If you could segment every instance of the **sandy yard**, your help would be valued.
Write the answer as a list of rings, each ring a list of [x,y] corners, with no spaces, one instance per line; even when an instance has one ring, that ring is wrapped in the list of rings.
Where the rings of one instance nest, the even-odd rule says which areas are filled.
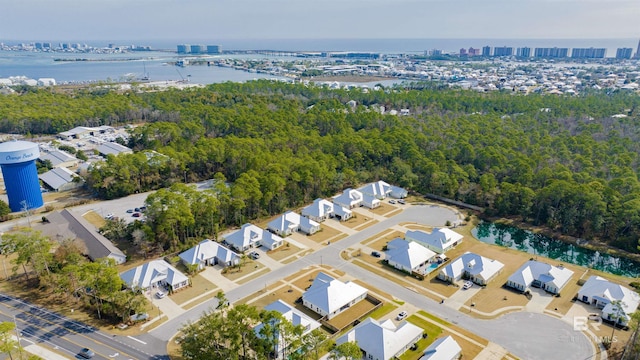
[[[329,240],[333,241],[337,241],[347,236],[340,231],[328,225],[326,221],[321,224],[321,231],[306,237],[309,239],[314,241],[318,243],[323,243]],[[346,236],[338,236],[342,234]]]
[[[285,239],[285,244],[277,249],[266,252],[268,256],[277,261],[281,261],[285,258],[292,256],[300,252],[302,249],[292,244]]]
[[[199,274],[194,275],[196,276],[191,277],[191,285],[177,291],[169,296],[171,300],[177,304],[177,305],[181,305],[209,291],[216,289],[216,285],[212,283],[203,277]]]

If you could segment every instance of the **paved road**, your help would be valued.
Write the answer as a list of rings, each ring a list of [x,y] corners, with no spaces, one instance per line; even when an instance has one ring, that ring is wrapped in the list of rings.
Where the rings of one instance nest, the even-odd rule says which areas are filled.
[[[166,355],[166,343],[158,340],[153,343],[144,344],[133,339],[105,334],[90,326],[83,324],[12,297],[0,294],[0,321],[15,322],[24,346],[34,343],[46,346],[70,358],[75,357],[84,346],[92,349],[96,354],[95,359],[169,359]]]
[[[446,208],[427,206],[408,206],[404,212],[367,228],[287,265],[273,271],[228,292],[226,296],[232,302],[253,294],[256,290],[297,272],[310,265],[323,263],[342,270],[350,275],[387,292],[424,310],[485,338],[502,346],[518,357],[530,360],[550,360],[554,359],[567,360],[584,360],[593,358],[593,349],[588,339],[580,332],[574,331],[570,325],[558,319],[546,315],[533,313],[514,313],[490,320],[480,320],[443,305],[395,283],[365,270],[342,259],[339,255],[342,250],[352,246],[399,223],[412,222],[438,226],[448,220],[454,222],[457,218],[456,214]],[[213,299],[189,310],[179,317],[166,322],[150,332],[149,336],[168,341],[182,325],[188,321],[196,321],[202,313],[216,307],[217,303]]]

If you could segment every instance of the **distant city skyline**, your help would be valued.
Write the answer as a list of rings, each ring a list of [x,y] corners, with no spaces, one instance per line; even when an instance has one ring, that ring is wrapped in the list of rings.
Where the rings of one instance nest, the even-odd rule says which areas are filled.
[[[637,17],[640,12],[640,1],[634,0],[351,0],[182,0],[61,0],[53,2],[42,0],[25,0],[17,1],[1,0],[3,9],[0,13],[0,38],[6,40],[45,40],[55,41],[92,40],[98,41],[125,40],[158,40],[182,43],[208,39],[232,40],[237,39],[371,39],[397,38],[418,39],[424,38],[455,39],[607,39],[640,37]]]

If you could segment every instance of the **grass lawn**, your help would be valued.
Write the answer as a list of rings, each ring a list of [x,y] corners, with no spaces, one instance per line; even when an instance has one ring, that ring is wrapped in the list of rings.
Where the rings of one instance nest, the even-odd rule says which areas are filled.
[[[327,241],[331,238],[334,242],[337,239],[332,239],[336,236],[342,234],[342,232],[332,227],[327,225],[326,222],[321,225],[321,231],[306,237],[309,239],[314,241],[318,243],[322,243]]]
[[[270,269],[263,266],[261,266],[259,270],[257,270],[250,274],[253,276],[247,276],[243,278],[241,278],[237,280],[236,281],[237,284],[243,284],[252,280],[256,277],[266,274],[266,273],[270,272]]]
[[[425,347],[431,344],[443,331],[442,327],[434,324],[418,316],[414,315],[410,315],[407,319],[407,321],[423,329],[426,334],[428,335],[427,339],[427,343]]]
[[[292,262],[313,252],[313,249],[306,249],[306,250],[297,254],[297,256],[288,257],[281,261],[282,264],[287,264]]]
[[[569,281],[561,291],[561,297],[554,297],[546,309],[558,313],[565,315],[573,305],[573,298],[577,296],[577,294],[581,287],[578,283],[578,279],[582,274],[577,274],[575,273]]]
[[[281,261],[281,260],[290,256],[294,255],[302,250],[302,249],[292,244],[285,239],[285,244],[277,249],[266,252],[268,256],[277,261]]]
[[[433,229],[433,227],[415,223],[400,223],[400,225],[406,228],[413,230],[418,230],[423,231],[429,233],[431,233]]]
[[[252,259],[247,259],[241,266],[240,268],[232,267],[228,267],[223,270],[222,275],[231,281],[235,281],[244,276],[250,273],[258,273],[261,269],[266,267],[264,265],[256,261],[250,260]]]
[[[387,202],[381,201],[381,205],[373,209],[366,209],[372,213],[382,216],[386,216],[386,214],[394,212],[401,209],[399,209],[392,205]]]
[[[372,221],[371,217],[360,214],[353,212],[353,216],[349,219],[345,221],[342,221],[341,224],[347,227],[354,229],[362,225],[367,223],[368,221]]]
[[[191,278],[191,285],[186,287],[182,290],[177,291],[170,295],[171,300],[175,302],[177,305],[181,305],[187,302],[200,295],[217,288],[216,285],[209,281],[199,274],[197,274]]]
[[[366,299],[363,300],[358,302],[342,312],[328,321],[328,323],[334,326],[339,329],[342,329],[352,323],[356,320],[362,317],[368,312],[372,310],[375,306],[375,304]]]
[[[395,230],[391,232],[384,232],[377,235],[371,238],[374,242],[369,243],[368,246],[376,250],[382,251],[383,248],[387,243],[396,238],[404,238],[404,233],[399,231]]]
[[[524,295],[503,287],[491,287],[487,286],[486,288],[480,290],[470,299],[464,304],[470,307],[472,303],[475,303],[474,309],[487,313],[491,313],[502,308],[514,306],[525,306],[529,301]],[[472,310],[470,314],[478,317],[482,317],[482,314],[477,314]],[[501,315],[500,313],[495,316]]]
[[[102,227],[106,224],[106,220],[100,215],[96,212],[92,210],[83,215],[83,218],[93,225],[98,229]]]
[[[375,310],[370,314],[370,317],[377,320],[389,313],[397,309],[397,306],[392,303],[387,302],[382,305],[382,306]]]
[[[397,209],[390,212],[381,215],[388,218],[392,217],[402,212],[404,210],[400,209]]]
[[[368,221],[363,224],[359,224],[361,225],[355,227],[354,229],[359,231],[364,229],[375,224],[379,222],[378,220],[370,219]]]

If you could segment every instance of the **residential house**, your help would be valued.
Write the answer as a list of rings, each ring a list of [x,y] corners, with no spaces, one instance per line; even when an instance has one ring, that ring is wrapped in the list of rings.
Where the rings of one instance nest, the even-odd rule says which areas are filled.
[[[574,272],[561,266],[554,266],[533,260],[529,260],[524,264],[513,274],[508,279],[506,285],[521,291],[525,291],[530,287],[536,287],[541,288],[546,291],[553,294],[558,294],[561,290],[568,282]]]
[[[405,239],[418,242],[437,253],[444,253],[459,244],[462,240],[463,236],[448,228],[434,228],[430,234],[423,231],[415,230],[417,231],[407,231],[405,234]]]
[[[243,225],[240,229],[229,234],[223,236],[224,241],[238,251],[244,252],[252,248],[256,248],[264,245],[267,249],[272,250],[283,245],[283,239],[276,235],[262,229],[252,224],[248,223]]]
[[[170,291],[175,291],[188,285],[189,281],[186,276],[170,264],[164,260],[152,260],[148,262],[124,272],[120,274],[121,279],[126,283],[129,288],[145,290],[168,287]]]
[[[345,190],[344,189],[343,193],[333,198],[333,204],[341,206],[347,209],[352,209],[356,207],[362,206],[363,199],[363,195],[360,191],[349,188]]]
[[[405,321],[396,327],[391,319],[381,322],[369,317],[345,334],[336,340],[337,345],[347,342],[357,342],[363,354],[362,358],[372,360],[388,360],[397,358],[401,355],[422,338],[423,330],[419,327],[409,322]]]
[[[401,270],[411,273],[415,272],[423,275],[429,273],[430,262],[436,255],[436,253],[416,242],[410,242],[400,238],[396,238],[387,244],[386,258],[389,265]]]
[[[281,236],[288,236],[297,231],[303,232],[309,235],[313,234],[320,230],[320,224],[306,217],[300,215],[292,211],[288,211],[272,221],[267,225],[269,230]]]
[[[276,300],[276,301],[264,307],[264,309],[268,311],[277,311],[294,326],[301,326],[303,330],[301,335],[303,336],[320,327],[321,324],[300,311],[281,300]],[[296,349],[288,350],[289,344],[284,343],[286,340],[278,333],[278,339],[275,346],[275,353],[278,354],[277,358],[279,359],[284,358],[283,353],[288,352]],[[263,336],[259,333],[263,328],[265,324],[261,323],[254,328],[254,330],[258,336]]]
[[[195,246],[179,254],[179,256],[183,263],[190,266],[197,265],[198,270],[202,270],[206,266],[220,265],[223,267],[238,265],[240,261],[241,256],[228,248],[216,242],[209,239],[205,239]]]
[[[382,204],[381,203],[379,199],[373,196],[367,194],[363,194],[362,201],[362,205],[368,208],[373,209],[378,207]]]
[[[352,211],[344,207],[340,206],[335,206],[334,208],[334,212],[335,218],[339,220],[340,221],[346,221],[350,219],[353,215]]]
[[[391,186],[391,190],[389,194],[390,197],[398,199],[402,199],[407,197],[408,195],[408,191],[404,188],[392,185]]]
[[[602,310],[601,317],[606,320],[615,321],[622,325],[627,325],[631,315],[635,312],[640,304],[640,295],[636,292],[621,285],[609,281],[599,276],[591,276],[584,284],[578,292],[577,299],[585,303],[590,304]]]
[[[322,316],[330,319],[360,301],[366,298],[367,294],[367,289],[351,281],[344,283],[322,272],[319,272],[312,284],[302,296],[303,305]]]
[[[419,360],[456,360],[460,358],[462,354],[462,349],[452,336],[447,336],[435,340],[425,351],[423,355]]]
[[[318,222],[322,222],[329,218],[334,217],[334,204],[326,199],[318,198],[313,203],[306,207],[302,209],[301,214],[309,218],[314,221]]]
[[[67,191],[81,187],[84,185],[84,180],[76,174],[70,170],[65,167],[56,167],[42,174],[38,175],[39,179],[49,188],[56,192],[60,192]]]
[[[126,255],[119,249],[108,239],[98,232],[95,227],[80,215],[67,209],[59,211],[54,211],[44,216],[48,220],[39,227],[43,234],[59,242],[64,240],[71,239],[76,243],[83,253],[93,261],[103,258],[110,258],[114,260],[116,264],[123,264],[126,260]]]
[[[365,185],[358,189],[362,194],[372,196],[380,200],[385,199],[391,192],[391,185],[383,181],[377,181]]]
[[[438,274],[439,279],[453,283],[463,278],[468,279],[480,285],[485,285],[502,271],[504,264],[496,260],[490,259],[470,252],[466,252],[445,266]]]
[[[43,151],[40,155],[39,160],[44,161],[48,160],[54,168],[57,167],[73,167],[78,165],[79,161],[77,158],[63,151],[57,150],[50,151]]]

